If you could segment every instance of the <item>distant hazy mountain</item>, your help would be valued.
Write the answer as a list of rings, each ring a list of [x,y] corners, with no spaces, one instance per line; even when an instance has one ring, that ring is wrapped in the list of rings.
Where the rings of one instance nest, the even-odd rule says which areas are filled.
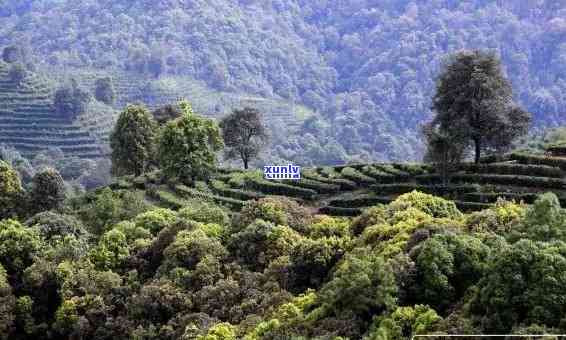
[[[209,86],[222,92],[241,92],[303,103],[320,112],[328,124],[311,124],[300,134],[293,136],[283,148],[288,158],[326,158],[320,155],[320,149],[372,159],[417,159],[422,152],[422,144],[418,142],[418,125],[430,116],[430,101],[434,88],[434,78],[445,54],[464,48],[492,49],[498,51],[514,86],[516,97],[534,116],[538,125],[557,125],[565,118],[566,94],[566,1],[534,0],[465,1],[453,0],[410,1],[398,0],[117,0],[83,1],[65,0],[0,0],[0,46],[16,45],[22,48],[23,60],[51,70],[60,68],[121,69],[154,77],[189,77],[204,81]],[[330,163],[340,160],[324,159]]]

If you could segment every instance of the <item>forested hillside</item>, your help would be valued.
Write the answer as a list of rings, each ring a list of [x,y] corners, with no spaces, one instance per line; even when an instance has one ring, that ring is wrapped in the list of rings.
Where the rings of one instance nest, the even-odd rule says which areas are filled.
[[[320,112],[329,125],[310,120],[301,132],[290,136],[279,152],[279,157],[301,161],[316,160],[320,163],[337,162],[324,152],[331,148],[338,154],[358,155],[362,159],[390,160],[418,159],[423,153],[422,143],[418,143],[418,125],[430,117],[430,100],[439,68],[446,54],[464,48],[494,49],[499,53],[514,88],[516,99],[531,112],[537,125],[555,125],[564,119],[562,108],[566,102],[566,3],[562,1],[369,1],[308,1],[304,0],[236,1],[219,0],[203,1],[137,1],[3,0],[0,6],[0,45],[16,45],[22,48],[21,58],[42,70],[55,73],[59,70],[120,70],[153,79],[162,77],[193,78],[218,91],[236,92],[303,103]]]

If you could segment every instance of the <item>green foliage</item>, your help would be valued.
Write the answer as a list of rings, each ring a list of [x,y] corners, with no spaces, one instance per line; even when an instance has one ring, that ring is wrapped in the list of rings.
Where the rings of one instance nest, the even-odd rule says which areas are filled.
[[[227,184],[221,181],[217,180],[212,180],[211,185],[214,191],[223,196],[239,200],[251,200],[263,198],[265,195],[256,192],[244,190],[236,189],[229,188]]]
[[[416,191],[401,195],[390,205],[389,209],[395,211],[400,211],[412,207],[422,211],[434,217],[443,218],[459,219],[462,215],[453,202],[445,200],[445,199]]]
[[[26,268],[32,264],[35,257],[41,249],[42,244],[38,234],[35,230],[26,227],[14,220],[4,220],[0,222],[0,263],[5,268],[9,275],[20,273]]]
[[[92,261],[99,270],[110,270],[118,268],[129,255],[128,243],[127,242],[126,235],[118,229],[112,229],[104,234],[101,238],[97,246],[90,254]]]
[[[212,203],[206,202],[201,202],[194,200],[188,205],[181,209],[178,214],[179,218],[187,219],[205,223],[214,223],[222,226],[226,226],[229,222],[229,218],[226,210]]]
[[[59,214],[51,211],[47,211],[36,214],[25,222],[27,226],[37,230],[42,238],[47,241],[52,240],[59,237],[63,237],[67,235],[71,235],[79,238],[87,236],[87,232],[81,221],[71,215]]]
[[[205,336],[197,336],[196,340],[236,340],[237,338],[236,327],[228,323],[219,323],[210,328]]]
[[[374,253],[359,249],[346,256],[343,262],[339,264],[331,280],[320,291],[319,300],[324,311],[338,316],[349,310],[363,316],[370,316],[394,309],[396,302],[397,287],[391,269],[385,260]]]
[[[363,340],[400,340],[409,338],[415,335],[425,335],[433,330],[436,325],[441,319],[435,311],[426,305],[416,305],[413,307],[397,307],[394,312],[387,316],[377,318],[374,322],[373,328]]]
[[[176,236],[174,240],[163,252],[165,260],[160,269],[160,273],[168,273],[169,277],[178,284],[187,289],[197,290],[202,287],[215,281],[221,277],[220,266],[220,261],[228,254],[227,251],[218,239],[210,237],[202,230],[198,229],[192,231],[184,230],[179,232]]]
[[[290,255],[295,245],[301,240],[301,236],[289,227],[278,225],[258,219],[240,231],[231,235],[228,242],[231,253],[243,263],[256,271],[260,271],[264,268],[272,261],[279,257]]]
[[[207,178],[214,169],[216,164],[216,158],[215,153],[221,149],[223,145],[218,127],[214,121],[200,117],[193,112],[192,108],[188,102],[180,102],[180,106],[183,113],[182,117],[169,122],[163,129],[159,141],[159,149],[158,154],[159,162],[165,174],[170,177],[177,177],[184,181],[190,181],[201,178]]]
[[[130,191],[114,191],[108,188],[105,188],[91,198],[93,199],[79,212],[82,218],[91,228],[91,232],[98,235],[102,234],[113,225],[123,220],[131,219],[147,210],[148,206],[136,192]]]
[[[339,218],[327,216],[318,216],[309,226],[307,232],[309,237],[316,239],[335,236],[338,237],[350,237],[350,221],[344,218]]]
[[[352,246],[349,238],[340,238],[334,236],[330,237],[322,237],[318,239],[304,238],[300,239],[292,250],[290,255],[290,259],[292,266],[292,287],[297,291],[302,291],[306,288],[318,288],[326,279],[330,271],[343,256]]]
[[[146,212],[139,215],[135,218],[135,223],[136,227],[140,227],[145,229],[149,231],[155,235],[164,228],[169,225],[175,222],[177,218],[177,214],[173,211],[168,209],[158,208]]]
[[[351,167],[346,167],[341,171],[341,175],[348,179],[349,179],[357,183],[368,184],[373,184],[377,183],[376,179],[368,176]]]
[[[544,165],[553,167],[557,167],[563,170],[566,170],[566,160],[562,157],[554,157],[538,155],[534,155],[517,152],[512,152],[509,159],[517,161],[523,164],[538,165]]]
[[[561,178],[565,175],[564,171],[557,167],[545,165],[529,164],[498,163],[484,164],[478,164],[464,163],[459,165],[459,169],[475,173],[500,174],[536,176],[547,177]]]
[[[536,241],[549,241],[559,240],[566,241],[566,213],[561,207],[557,197],[552,193],[547,193],[540,196],[534,203],[526,209],[525,217],[517,227],[512,229],[510,233],[510,237],[515,240],[523,238],[530,239]]]
[[[308,322],[307,317],[308,312],[315,304],[318,296],[311,289],[303,293],[293,299],[293,300],[278,307],[271,318],[261,322],[244,337],[245,340],[258,340],[268,338],[286,337],[289,338],[293,337],[299,339],[296,335],[295,329]]]
[[[130,313],[132,317],[141,320],[146,320],[154,324],[158,324],[166,322],[176,315],[183,313],[188,313],[193,305],[193,302],[190,295],[184,293],[182,289],[175,286],[172,282],[165,280],[156,281],[143,286],[138,294],[132,298],[130,306]]]
[[[352,222],[351,229],[355,235],[361,234],[367,227],[378,224],[385,223],[386,214],[385,213],[385,206],[378,205],[365,210],[364,210],[361,215],[355,218]]]
[[[317,193],[315,190],[303,188],[278,182],[274,182],[262,179],[256,178],[250,178],[245,181],[245,186],[253,190],[259,191],[269,195],[278,195],[295,197],[310,200],[316,197]]]
[[[451,134],[444,131],[440,131],[440,126],[432,124],[424,125],[423,130],[427,145],[427,150],[423,161],[433,163],[441,177],[443,186],[448,184],[450,174],[457,169],[457,165],[464,156],[467,145],[457,134]]]
[[[513,186],[534,187],[550,189],[556,188],[557,189],[566,189],[566,182],[561,178],[537,177],[533,176],[511,175],[485,174],[455,174],[450,177],[452,182],[470,183]],[[439,182],[433,175],[428,176],[422,176],[416,178],[419,183],[434,182]]]
[[[155,158],[156,134],[156,125],[151,116],[148,110],[141,106],[129,106],[121,112],[110,138],[110,145],[112,149],[112,170],[115,175],[123,175],[134,174],[138,176],[144,173],[148,169],[149,163]]]
[[[5,162],[0,159],[0,219],[15,217],[19,208],[17,207],[21,205],[21,198],[23,193],[23,189],[21,185],[20,179],[16,171]]]
[[[470,214],[466,218],[466,225],[472,232],[487,232],[489,231],[502,234],[514,231],[523,220],[526,212],[526,207],[523,205],[508,201],[502,200],[498,200],[494,206],[484,210]]]
[[[521,240],[511,246],[505,246],[500,249],[491,260],[487,272],[478,285],[478,290],[472,304],[472,312],[477,315],[484,315],[480,318],[482,327],[486,332],[495,333],[506,333],[510,331],[513,325],[523,324],[527,325],[534,324],[550,327],[556,327],[561,325],[561,319],[565,312],[564,296],[566,296],[565,286],[560,283],[566,271],[566,245],[561,242],[544,243],[527,240]]]
[[[267,221],[272,222],[277,225],[287,225],[299,232],[303,232],[312,219],[312,216],[308,209],[300,205],[294,200],[284,197],[277,197],[273,196],[260,199],[256,201],[250,201],[246,202],[240,214],[238,225],[241,227],[248,225],[258,218]]]
[[[30,195],[32,210],[39,212],[60,208],[66,197],[65,182],[57,170],[53,169],[47,169],[38,173],[33,177],[32,184],[32,189]]]
[[[433,236],[421,244],[412,254],[415,260],[417,273],[416,282],[418,282],[415,297],[418,302],[427,304],[439,311],[443,311],[463,296],[468,288],[476,283],[486,270],[487,264],[487,259],[490,254],[490,249],[481,240],[472,236],[447,233]]]
[[[16,300],[12,293],[12,288],[8,282],[6,270],[0,265],[0,339],[5,340],[9,339],[15,317],[15,310]]]

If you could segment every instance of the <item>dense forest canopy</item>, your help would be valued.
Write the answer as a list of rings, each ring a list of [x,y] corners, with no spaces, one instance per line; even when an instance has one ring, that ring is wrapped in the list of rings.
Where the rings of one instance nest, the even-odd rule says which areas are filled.
[[[59,0],[27,1],[3,0],[1,8],[0,45],[16,44],[26,52],[28,61],[51,69],[94,68],[121,69],[156,77],[165,75],[194,77],[219,90],[243,92],[304,103],[317,110],[331,123],[322,135],[306,130],[296,136],[289,136],[285,154],[288,158],[317,157],[322,161],[331,162],[317,150],[317,144],[327,149],[339,142],[339,151],[366,159],[419,159],[423,152],[422,143],[417,143],[419,124],[430,118],[431,100],[435,79],[446,55],[457,50],[478,48],[496,51],[512,83],[516,99],[533,117],[536,125],[557,125],[564,117],[561,109],[566,103],[566,1],[372,1],[368,0],[334,1],[277,0],[261,1],[73,1]],[[298,140],[308,132],[315,137],[316,143],[309,137]]]

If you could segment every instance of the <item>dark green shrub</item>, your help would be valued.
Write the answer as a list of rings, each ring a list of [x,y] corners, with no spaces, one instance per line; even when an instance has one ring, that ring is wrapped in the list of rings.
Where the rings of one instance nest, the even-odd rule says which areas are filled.
[[[330,206],[348,208],[354,208],[367,207],[372,206],[378,204],[386,204],[390,203],[393,199],[389,197],[380,197],[372,195],[360,195],[350,199],[339,199],[331,200],[329,203]]]
[[[370,177],[351,167],[346,167],[341,171],[341,175],[346,178],[351,180],[357,183],[366,184],[375,184],[378,182],[372,177]]]
[[[25,222],[26,226],[36,229],[41,237],[46,240],[49,240],[58,236],[62,237],[68,235],[72,235],[78,238],[86,236],[87,232],[82,222],[73,216],[60,214],[49,211],[36,214]]]
[[[529,164],[508,164],[504,163],[480,164],[464,163],[459,166],[459,169],[470,172],[479,173],[509,175],[520,175],[533,176],[563,178],[566,174],[564,171],[557,167],[545,165]]]
[[[473,211],[477,211],[490,208],[492,205],[490,204],[473,202],[461,201],[455,201],[456,207],[460,210],[466,212]]]
[[[310,179],[320,182],[329,184],[338,185],[341,190],[353,190],[357,188],[357,184],[354,182],[346,179],[338,178],[328,178],[321,175],[311,170],[306,170],[301,174],[303,178]]]
[[[321,194],[329,194],[338,192],[340,190],[340,186],[335,184],[331,184],[317,181],[316,180],[306,179],[303,178],[297,181],[293,180],[285,180],[282,182],[289,185],[301,187],[314,190]]]
[[[260,191],[267,194],[274,195],[281,195],[288,196],[297,197],[310,200],[314,198],[317,194],[317,192],[311,189],[307,189],[276,182],[271,182],[263,179],[251,178],[246,183],[246,187],[251,188],[249,189]]]
[[[361,171],[363,174],[369,176],[373,178],[379,183],[393,183],[397,182],[401,179],[391,174],[378,169],[372,166],[368,165],[362,168]]]
[[[263,198],[265,195],[256,192],[229,188],[227,184],[221,181],[217,180],[212,180],[211,185],[213,189],[217,194],[231,198],[244,201]]]
[[[319,213],[328,215],[333,216],[351,216],[351,217],[360,215],[362,213],[362,209],[358,208],[350,208],[331,206],[324,206],[319,209]]]
[[[241,209],[244,203],[244,201],[234,199],[215,195],[182,185],[174,185],[175,192],[184,197],[191,198],[200,199],[204,201],[215,202],[220,204],[227,205],[233,208],[237,209]]]
[[[520,153],[512,153],[509,158],[523,164],[545,165],[549,166],[558,167],[561,169],[566,171],[566,158],[556,157],[543,156]]]

